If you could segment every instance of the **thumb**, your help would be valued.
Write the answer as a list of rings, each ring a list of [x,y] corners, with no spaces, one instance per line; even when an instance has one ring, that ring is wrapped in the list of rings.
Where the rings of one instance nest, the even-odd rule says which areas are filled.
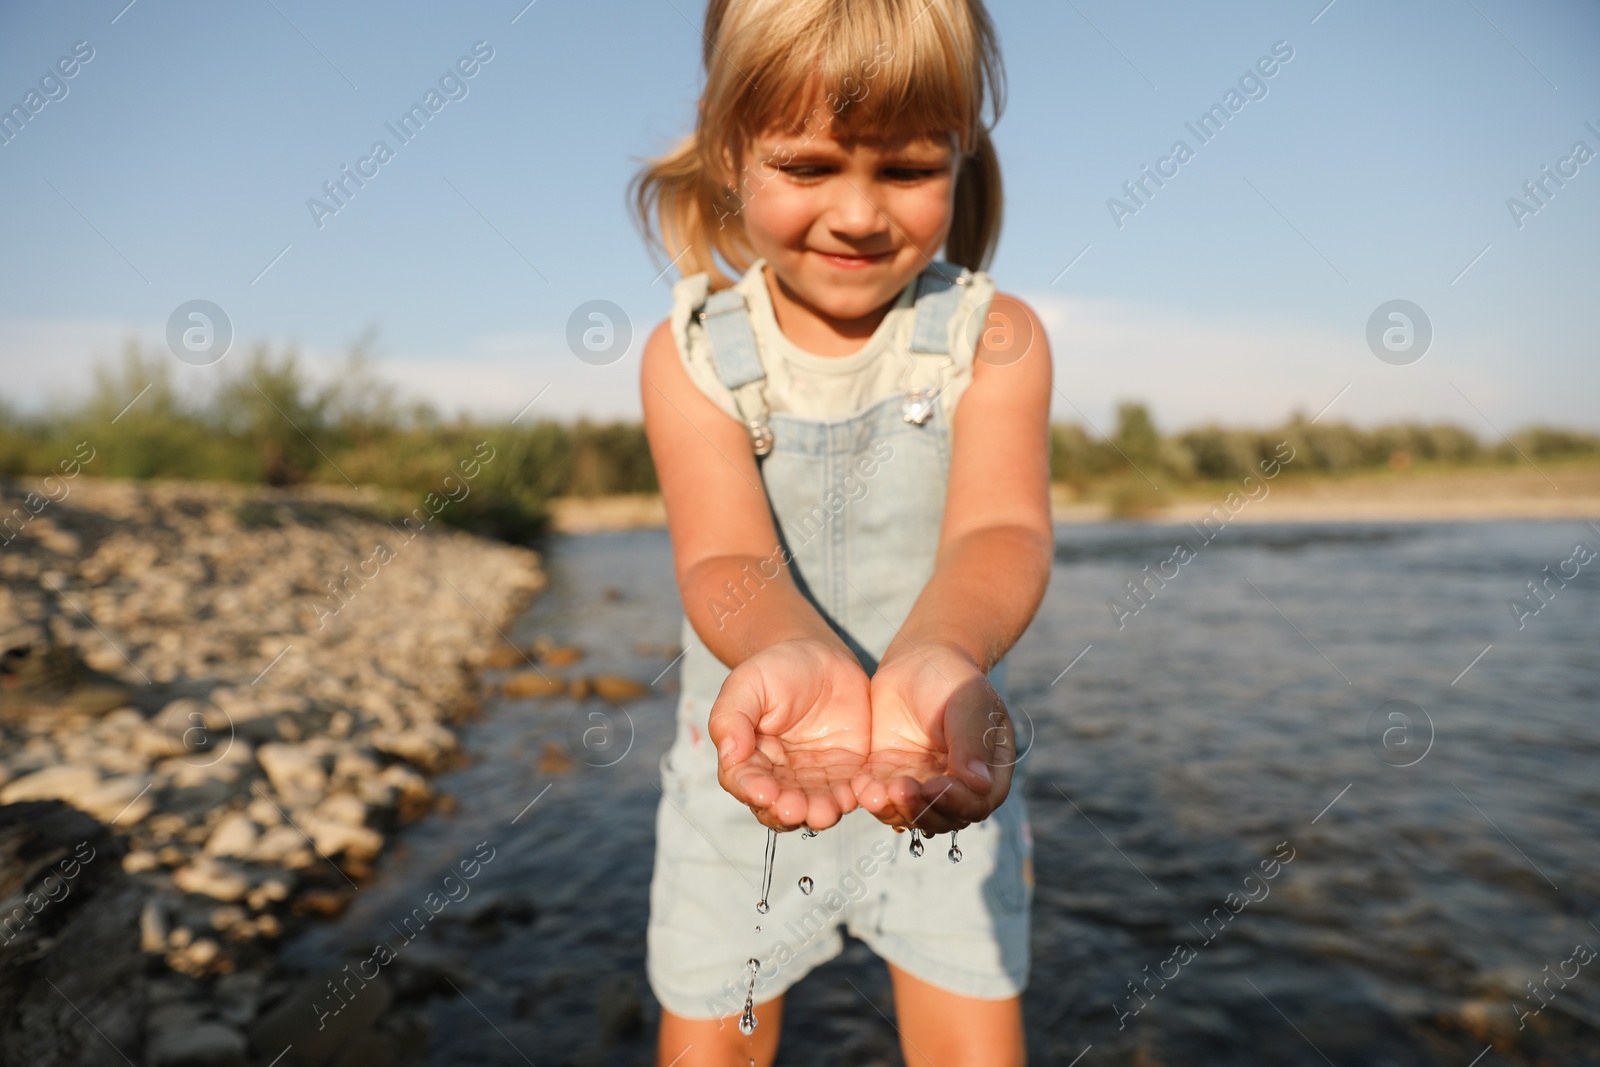
[[[949,755],[949,773],[978,795],[1003,798],[1009,787],[1012,767],[1016,761],[1015,732],[1008,711],[987,683],[953,695],[947,707],[945,724]]]
[[[719,766],[725,769],[751,758],[756,749],[755,726],[762,713],[762,690],[756,674],[736,668],[725,681],[709,713],[708,733],[717,750]]]

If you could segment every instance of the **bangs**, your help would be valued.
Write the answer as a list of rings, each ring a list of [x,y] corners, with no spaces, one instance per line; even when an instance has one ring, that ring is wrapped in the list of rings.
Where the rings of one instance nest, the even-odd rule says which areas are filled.
[[[943,0],[765,0],[730,11],[716,42],[707,42],[706,132],[710,143],[730,145],[738,156],[753,138],[774,130],[807,138],[827,127],[840,140],[956,135],[962,154],[972,152],[985,123],[984,102],[988,101],[997,115],[1002,103],[1001,70],[988,27],[973,25],[965,5]]]

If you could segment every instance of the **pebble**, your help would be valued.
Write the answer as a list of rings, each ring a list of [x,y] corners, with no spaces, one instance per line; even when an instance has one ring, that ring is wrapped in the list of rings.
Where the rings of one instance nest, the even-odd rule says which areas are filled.
[[[155,1031],[149,1039],[147,1059],[151,1067],[243,1067],[247,1062],[245,1036],[238,1031],[221,1023],[200,1021],[182,1027]]]

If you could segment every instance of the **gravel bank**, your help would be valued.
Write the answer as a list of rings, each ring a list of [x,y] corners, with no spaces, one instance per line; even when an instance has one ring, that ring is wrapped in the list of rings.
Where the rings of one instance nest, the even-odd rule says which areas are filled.
[[[440,804],[427,776],[459,759],[452,724],[478,711],[477,667],[508,655],[499,633],[545,583],[536,553],[451,530],[421,509],[405,526],[375,518],[360,494],[213,485],[97,483],[82,476],[56,483],[53,501],[28,484],[0,485],[0,804],[62,800],[112,828],[117,847],[88,850],[138,887],[145,1024],[136,1038],[151,1065],[253,1062],[266,1038],[291,1040],[298,1025],[274,1025],[272,1003],[301,992],[274,971],[273,945],[294,926],[340,910],[371,871],[391,831]],[[69,912],[70,883],[54,860],[0,888],[0,942],[9,947],[31,938],[28,954],[0,950],[0,970],[35,967],[50,945],[36,936]],[[372,1048],[377,1019],[333,1042],[324,1030],[281,1064],[337,1062],[363,1041],[368,1063],[393,1059]],[[28,854],[54,854],[36,841]],[[93,1004],[73,1003],[92,1019]],[[83,1025],[71,1012],[61,1025]]]

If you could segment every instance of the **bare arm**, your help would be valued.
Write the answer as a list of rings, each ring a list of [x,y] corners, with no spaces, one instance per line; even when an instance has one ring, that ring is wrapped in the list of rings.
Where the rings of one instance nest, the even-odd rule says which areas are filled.
[[[668,322],[662,322],[652,334],[644,349],[641,372],[645,424],[667,514],[679,590],[688,618],[707,647],[726,665],[734,668],[768,646],[784,640],[811,639],[846,648],[812,604],[802,596],[777,551],[779,543],[746,429],[702,393],[682,366]]]
[[[870,740],[869,682],[859,662],[795,584],[778,550],[778,538],[745,427],[721,410],[694,385],[681,361],[668,323],[661,324],[647,342],[640,371],[645,424],[667,512],[679,588],[687,616],[708,649],[732,669],[709,713],[707,729],[717,749],[719,783],[769,827],[789,830],[803,823],[825,829],[858,804],[852,785],[866,757]]]
[[[994,299],[970,383],[957,406],[947,495],[935,570],[883,659],[896,659],[924,645],[948,645],[968,655],[985,674],[1010,649],[1034,616],[1048,583],[1053,553],[1053,532],[1050,514],[1048,426],[1052,373],[1048,339],[1031,308],[1001,293]],[[1003,323],[1010,320],[1011,348],[1005,348]],[[1031,346],[1019,357],[1016,348],[1031,334]]]
[[[868,766],[856,790],[861,804],[886,823],[944,833],[987,817],[1007,796],[1017,755],[1009,714],[985,675],[1016,641],[1037,609],[1049,577],[1054,546],[1048,498],[1048,417],[1052,372],[1048,341],[1032,310],[1010,297],[995,297],[969,385],[957,408],[947,498],[934,570],[871,681],[873,744]]]

